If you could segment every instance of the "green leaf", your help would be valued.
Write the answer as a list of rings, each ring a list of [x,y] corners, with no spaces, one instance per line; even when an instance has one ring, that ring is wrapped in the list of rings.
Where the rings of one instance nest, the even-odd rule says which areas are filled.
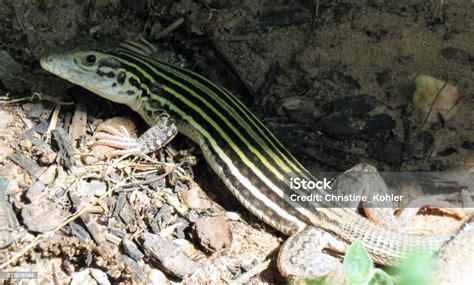
[[[298,278],[292,279],[287,280],[287,284],[290,285],[303,285],[301,284],[308,285],[322,285],[324,284],[322,280],[320,279],[307,279],[303,277],[302,278]]]
[[[373,270],[373,262],[362,242],[356,239],[351,245],[344,258],[343,265],[343,270],[345,275],[351,284],[356,285],[363,284],[367,284],[368,281],[371,275],[371,271]]]
[[[367,283],[370,285],[393,285],[393,283],[392,279],[387,273],[382,270],[378,268],[374,270],[369,282]]]
[[[309,285],[322,285],[323,283],[323,281],[321,280],[314,279],[310,279],[308,280],[307,280],[306,284]]]
[[[399,269],[400,276],[401,280],[401,285],[424,285],[433,284],[434,264],[434,260],[427,254],[420,251],[409,256],[406,261],[402,263]]]

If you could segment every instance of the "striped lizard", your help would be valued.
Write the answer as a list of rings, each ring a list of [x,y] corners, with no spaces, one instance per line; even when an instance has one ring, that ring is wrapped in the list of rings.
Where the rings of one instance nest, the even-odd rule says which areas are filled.
[[[421,249],[434,254],[451,236],[418,236],[387,229],[372,222],[352,210],[334,205],[309,208],[289,199],[291,193],[306,194],[301,190],[291,189],[288,182],[293,176],[315,181],[313,176],[298,162],[269,130],[237,97],[221,86],[192,71],[150,57],[131,44],[118,43],[113,44],[87,43],[82,45],[67,45],[48,51],[40,60],[41,66],[56,75],[85,88],[109,100],[127,105],[139,114],[152,127],[135,142],[121,141],[118,134],[113,132],[104,140],[119,147],[126,148],[125,152],[132,153],[149,152],[160,147],[180,131],[199,145],[205,158],[213,170],[242,205],[264,222],[287,235],[296,235],[311,226],[333,234],[345,242],[362,241],[375,262],[385,265],[398,265],[411,250]]]

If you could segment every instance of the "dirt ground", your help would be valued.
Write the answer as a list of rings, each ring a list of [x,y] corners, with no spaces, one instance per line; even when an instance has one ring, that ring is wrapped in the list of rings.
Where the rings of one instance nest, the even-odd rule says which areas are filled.
[[[147,127],[129,108],[110,103],[41,70],[38,60],[42,51],[69,41],[90,38],[100,41],[145,38],[156,45],[180,55],[192,69],[229,89],[251,108],[302,163],[311,170],[343,171],[360,162],[367,162],[384,171],[440,171],[452,168],[472,169],[474,164],[474,87],[474,4],[470,1],[390,1],[378,0],[356,1],[270,1],[223,1],[211,0],[151,1],[0,0],[0,104],[0,177],[7,181],[5,196],[14,214],[27,229],[7,247],[0,247],[0,264],[8,260],[41,233],[55,232],[6,268],[14,270],[27,269],[38,271],[45,282],[95,282],[104,272],[110,282],[144,282],[136,274],[154,276],[164,284],[181,280],[156,269],[147,259],[128,257],[119,245],[123,237],[133,240],[157,223],[153,220],[168,204],[170,220],[159,223],[151,233],[162,234],[168,228],[181,229],[171,232],[182,248],[190,248],[191,261],[200,269],[183,279],[187,283],[221,283],[239,279],[247,272],[270,260],[268,267],[245,281],[278,283],[284,280],[277,270],[275,260],[279,246],[285,237],[256,219],[237,203],[205,163],[197,147],[183,137],[179,137],[164,151],[146,158],[128,158],[121,162],[89,157],[91,137],[100,123],[114,117],[127,117],[142,133]],[[414,106],[415,77],[426,74],[450,83],[457,88],[459,95],[454,116],[447,118],[436,114],[431,121]],[[158,194],[153,194],[152,184],[116,192],[76,221],[59,230],[53,230],[79,206],[101,196],[119,181],[133,177],[127,184],[145,179],[150,175],[168,173]],[[196,221],[204,217],[225,217],[225,226],[230,228],[232,242],[219,249],[204,249],[193,234]],[[53,124],[64,128],[73,140],[76,155],[68,156],[68,151],[61,148],[61,133],[48,131]],[[187,204],[182,189],[195,195],[194,188],[210,205],[204,207]],[[70,192],[93,188],[99,192],[76,203]],[[130,219],[114,210],[121,198],[136,218]],[[68,128],[81,125],[81,137],[75,137]],[[32,224],[44,222],[43,210],[51,223],[38,228]],[[169,175],[167,169],[171,164],[182,174]],[[90,230],[90,222],[98,235],[77,233]],[[114,175],[107,172],[111,165],[118,168]],[[36,199],[42,199],[42,206],[34,207]],[[197,164],[185,159],[196,156]],[[5,214],[0,213],[0,224],[4,223]],[[150,162],[160,162],[159,170]]]

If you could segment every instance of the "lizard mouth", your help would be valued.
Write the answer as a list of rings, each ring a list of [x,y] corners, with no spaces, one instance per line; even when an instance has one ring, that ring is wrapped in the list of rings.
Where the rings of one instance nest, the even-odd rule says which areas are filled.
[[[54,59],[49,55],[43,55],[40,59],[40,64],[42,68],[48,71],[52,72],[54,64]]]

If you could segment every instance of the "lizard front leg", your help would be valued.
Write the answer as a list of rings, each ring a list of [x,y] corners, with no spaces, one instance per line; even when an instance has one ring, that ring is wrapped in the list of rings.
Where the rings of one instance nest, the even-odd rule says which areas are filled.
[[[103,145],[112,147],[116,149],[112,154],[114,156],[118,155],[139,154],[143,154],[152,152],[158,150],[172,140],[177,135],[178,131],[177,127],[167,114],[162,114],[157,120],[154,126],[153,126],[144,133],[137,139],[130,136],[127,130],[123,127],[116,128],[111,126],[99,127],[95,136],[94,134],[95,144]]]

